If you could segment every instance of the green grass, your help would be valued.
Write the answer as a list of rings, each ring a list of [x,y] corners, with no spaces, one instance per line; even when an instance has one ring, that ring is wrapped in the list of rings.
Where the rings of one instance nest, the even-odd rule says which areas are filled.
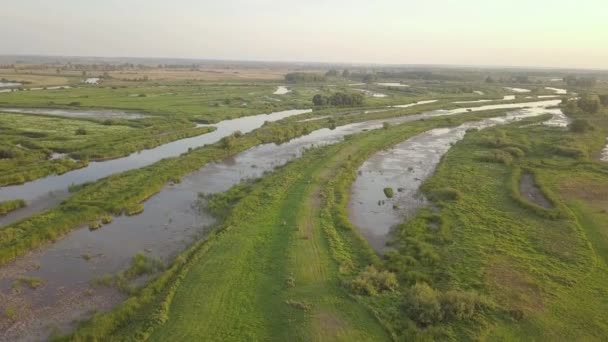
[[[6,215],[8,213],[15,210],[22,208],[26,206],[26,204],[24,200],[19,199],[17,200],[12,200],[4,201],[0,202],[0,216]]]

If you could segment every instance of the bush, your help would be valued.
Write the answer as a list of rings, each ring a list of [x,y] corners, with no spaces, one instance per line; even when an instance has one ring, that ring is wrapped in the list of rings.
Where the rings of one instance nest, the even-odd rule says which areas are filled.
[[[425,283],[417,283],[407,292],[405,303],[405,310],[409,318],[421,326],[427,326],[438,323],[453,320],[464,320],[471,319],[480,310],[493,306],[488,300],[471,291],[450,290],[444,293],[440,293]]]
[[[447,187],[445,188],[435,189],[430,191],[428,195],[429,199],[434,202],[447,201],[457,201],[462,197],[462,193],[454,188]]]
[[[75,132],[76,135],[87,135],[87,132],[85,128],[78,128]]]
[[[81,104],[80,102],[76,101],[72,102],[71,102],[67,105],[72,106],[80,106]]]
[[[398,282],[394,273],[386,271],[379,271],[373,266],[367,266],[350,284],[351,288],[356,294],[373,296],[379,293],[386,292],[393,292],[398,286]]]
[[[498,163],[507,165],[511,165],[513,161],[513,159],[512,155],[503,150],[495,150],[487,153],[479,158],[480,161],[485,162],[494,163]]]
[[[577,133],[584,133],[592,129],[592,127],[590,123],[585,119],[576,119],[571,123],[570,127],[570,131]]]
[[[520,158],[524,156],[525,154],[525,152],[521,149],[517,147],[511,146],[505,148],[502,150],[508,153],[512,156],[518,158]]]
[[[553,149],[554,153],[557,155],[569,158],[579,159],[583,159],[588,157],[588,156],[587,152],[581,149],[576,147],[560,146],[555,146]]]
[[[443,313],[440,302],[439,296],[435,290],[425,283],[416,283],[408,292],[406,296],[405,306],[405,310],[409,318],[421,326],[426,326],[434,324],[441,321],[443,318]]]
[[[383,191],[387,198],[393,198],[394,194],[394,192],[392,188],[388,187],[386,188],[384,188]]]

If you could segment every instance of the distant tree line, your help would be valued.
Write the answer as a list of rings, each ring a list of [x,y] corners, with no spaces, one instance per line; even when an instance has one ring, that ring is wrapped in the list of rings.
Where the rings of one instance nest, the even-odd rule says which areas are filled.
[[[347,106],[360,106],[364,104],[365,99],[363,95],[359,93],[349,93],[337,92],[329,96],[318,94],[313,97],[312,101],[315,106],[334,106],[338,107]]]
[[[564,82],[569,86],[586,87],[592,87],[596,85],[598,80],[594,77],[580,77],[574,76],[570,75],[572,76],[567,76],[564,78]]]
[[[324,82],[326,79],[325,75],[320,74],[316,73],[294,72],[293,73],[289,73],[285,75],[285,80],[288,82],[292,83],[313,82]]]

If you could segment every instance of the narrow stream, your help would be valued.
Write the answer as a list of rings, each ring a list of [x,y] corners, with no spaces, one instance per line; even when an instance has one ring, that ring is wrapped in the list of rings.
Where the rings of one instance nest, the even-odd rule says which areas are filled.
[[[165,158],[178,156],[192,148],[214,143],[224,137],[232,134],[237,131],[247,133],[262,126],[267,121],[276,121],[292,116],[310,112],[312,110],[287,110],[273,113],[242,117],[237,119],[222,121],[214,125],[217,129],[212,132],[189,138],[173,141],[154,148],[133,153],[125,157],[104,161],[92,162],[86,167],[68,172],[61,175],[52,175],[19,185],[0,187],[0,201],[15,199],[23,199],[28,203],[28,207],[16,211],[0,219],[0,226],[28,216],[45,208],[52,207],[69,196],[68,187],[73,184],[80,184],[97,180],[118,173],[150,165]]]
[[[426,199],[418,191],[421,184],[433,173],[441,158],[450,148],[453,144],[462,139],[469,128],[481,129],[507,123],[529,117],[545,114],[559,115],[561,110],[536,107],[513,112],[504,117],[487,119],[481,121],[468,123],[452,128],[444,128],[434,129],[411,138],[395,146],[389,150],[377,152],[360,167],[358,176],[352,187],[349,205],[349,216],[354,225],[359,228],[363,235],[374,249],[380,253],[386,252],[387,248],[386,244],[390,239],[390,234],[392,227],[403,222],[414,215],[418,209],[427,204]],[[394,198],[388,199],[382,190],[388,187],[394,189]]]
[[[17,309],[17,322],[0,317],[0,340],[40,340],[48,336],[51,328],[71,329],[73,319],[89,317],[91,310],[108,310],[126,298],[118,290],[91,288],[91,282],[97,277],[118,272],[127,268],[132,257],[139,252],[167,261],[206,232],[215,220],[197,207],[198,193],[210,194],[224,191],[246,179],[256,178],[280,165],[300,156],[305,148],[339,142],[344,136],[382,127],[384,122],[396,124],[432,117],[465,113],[466,108],[448,111],[436,111],[415,115],[350,124],[333,129],[321,129],[283,144],[269,144],[259,145],[221,162],[208,164],[184,178],[180,184],[170,185],[144,203],[144,212],[136,216],[123,216],[115,218],[113,222],[92,232],[86,226],[73,231],[57,242],[30,253],[0,268],[0,311],[9,307]],[[10,289],[16,279],[23,276],[40,278],[43,282],[42,286],[35,290],[26,289],[22,292],[16,293]],[[555,105],[555,101],[549,101],[516,105],[534,107],[525,111],[535,116],[544,106]],[[513,104],[478,107],[475,111],[501,108],[515,108]]]

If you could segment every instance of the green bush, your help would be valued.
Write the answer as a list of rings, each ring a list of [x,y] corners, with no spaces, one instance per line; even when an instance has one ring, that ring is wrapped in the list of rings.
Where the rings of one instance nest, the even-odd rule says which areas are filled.
[[[435,202],[448,201],[457,201],[462,197],[462,193],[456,189],[448,187],[436,189],[429,191],[428,195],[429,199]]]
[[[438,293],[435,290],[425,283],[417,283],[407,292],[405,303],[405,310],[409,318],[421,326],[428,326],[440,322],[443,318],[443,313]]]
[[[392,188],[390,187],[386,187],[388,188],[384,188],[383,191],[386,197],[389,198],[393,198],[394,196],[394,192]]]
[[[363,295],[373,296],[383,292],[394,292],[398,286],[398,282],[395,274],[387,271],[379,271],[373,266],[368,266],[353,280],[351,281],[350,286],[353,292]]]
[[[575,119],[570,125],[570,131],[577,133],[584,133],[592,129],[592,127],[590,123],[585,119]]]

